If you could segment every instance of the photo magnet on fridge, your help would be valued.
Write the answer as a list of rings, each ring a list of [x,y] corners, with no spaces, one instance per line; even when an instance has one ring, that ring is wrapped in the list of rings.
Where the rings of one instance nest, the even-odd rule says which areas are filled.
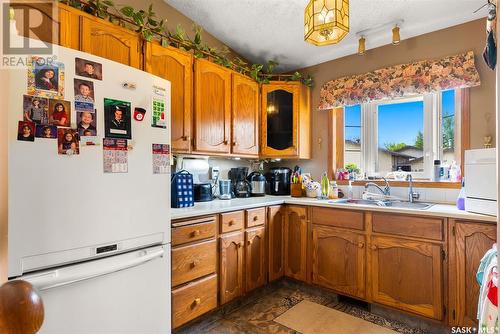
[[[95,113],[87,112],[89,111],[86,111],[82,112],[77,112],[77,128],[79,136],[96,136],[97,134],[97,121]]]
[[[57,126],[53,125],[43,124],[37,124],[36,126],[36,130],[35,137],[38,138],[53,139],[57,138]]]
[[[105,137],[112,138],[132,139],[131,122],[131,103],[123,101],[106,98],[104,98],[104,109],[105,131]]]
[[[134,120],[138,121],[142,121],[144,119],[146,111],[144,108],[136,107],[134,109]]]
[[[23,95],[23,117],[24,121],[33,122],[37,124],[48,124],[48,99],[41,97],[27,95]]]
[[[85,77],[91,79],[102,80],[102,64],[92,61],[80,58],[75,58],[75,73],[79,76]]]
[[[90,103],[94,103],[94,86],[93,82],[86,80],[78,79],[74,79],[74,87],[75,101],[82,102]]]
[[[79,155],[79,143],[78,134],[76,129],[58,128],[57,139],[58,137],[58,153],[61,155]]]
[[[59,62],[48,62],[44,57],[33,56],[29,59],[28,66],[28,85],[27,89],[29,95],[36,95],[41,97],[56,98],[60,99],[64,98],[64,64]]]
[[[69,127],[71,123],[71,104],[69,101],[53,99],[49,99],[49,123],[58,126],[65,127]]]
[[[27,121],[19,121],[18,124],[18,132],[17,139],[20,141],[29,141],[33,142],[35,137],[35,123]]]

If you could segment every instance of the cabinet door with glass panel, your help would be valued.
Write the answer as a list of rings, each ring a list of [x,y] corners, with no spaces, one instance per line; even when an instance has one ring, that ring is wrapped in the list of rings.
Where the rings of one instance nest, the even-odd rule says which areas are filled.
[[[262,134],[261,156],[266,157],[285,157],[305,159],[310,158],[311,147],[310,132],[310,93],[308,88],[297,82],[273,82],[262,86],[262,124],[261,128]]]

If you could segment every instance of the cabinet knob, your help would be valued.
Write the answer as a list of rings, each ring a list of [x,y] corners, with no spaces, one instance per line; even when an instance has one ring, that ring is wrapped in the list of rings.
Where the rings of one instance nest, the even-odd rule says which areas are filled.
[[[237,146],[238,144],[235,140],[232,144],[233,146]]]
[[[237,245],[238,248],[241,248],[243,246],[243,242],[239,242]]]
[[[253,219],[253,221],[257,221],[258,220],[258,216],[254,216]]]
[[[371,249],[373,250],[377,250],[377,246],[375,245],[371,245]]]
[[[224,140],[223,143],[224,145],[228,145],[228,140]]]
[[[183,136],[181,137],[182,141],[187,141],[188,139],[188,137],[187,136]]]
[[[195,298],[193,302],[194,306],[197,306],[201,304],[201,298]]]
[[[359,242],[358,245],[359,248],[363,248],[364,247],[364,243],[363,242]]]
[[[234,221],[233,220],[229,220],[231,221],[228,221],[228,225],[230,226],[234,225]]]
[[[191,235],[192,237],[196,237],[200,235],[201,234],[200,230],[196,230],[192,232]]]
[[[252,244],[252,240],[248,240],[247,244],[248,242],[248,245],[250,245]]]
[[[302,215],[299,217],[301,220],[305,220],[306,219],[306,215]]]
[[[191,268],[195,268],[198,264],[198,261],[193,261],[191,264]]]

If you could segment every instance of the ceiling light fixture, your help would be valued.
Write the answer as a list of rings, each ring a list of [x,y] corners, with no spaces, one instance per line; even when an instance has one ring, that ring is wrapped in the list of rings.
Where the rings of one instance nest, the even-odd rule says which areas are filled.
[[[397,45],[399,44],[401,40],[400,35],[400,27],[396,24],[394,28],[392,30],[392,43],[393,45]]]
[[[358,55],[364,55],[366,51],[365,40],[364,36],[362,36],[359,38],[358,45]]]
[[[340,42],[349,32],[349,0],[310,0],[305,9],[304,16],[304,40],[317,46],[336,44]]]

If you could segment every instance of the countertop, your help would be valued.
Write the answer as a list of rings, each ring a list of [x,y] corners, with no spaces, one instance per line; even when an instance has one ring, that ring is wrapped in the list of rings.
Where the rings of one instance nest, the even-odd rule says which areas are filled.
[[[266,206],[285,204],[289,204],[315,206],[356,210],[379,212],[385,212],[444,217],[460,219],[472,220],[496,223],[497,217],[471,213],[459,210],[454,205],[444,204],[436,204],[426,210],[386,207],[382,207],[339,202],[333,203],[327,200],[320,200],[312,198],[295,198],[288,196],[265,196],[263,197],[239,198],[228,200],[221,200],[217,199],[209,202],[196,202],[195,206],[186,208],[177,208],[171,209],[171,220],[175,220],[220,213]]]

